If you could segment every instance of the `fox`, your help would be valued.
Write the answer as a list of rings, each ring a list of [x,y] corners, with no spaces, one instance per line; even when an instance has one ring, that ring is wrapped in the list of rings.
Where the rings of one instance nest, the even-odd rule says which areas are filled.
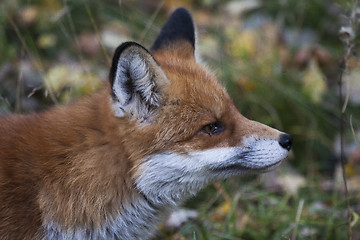
[[[0,239],[121,239],[151,239],[156,232],[158,224],[175,208],[210,183],[237,175],[266,172],[275,168],[288,156],[293,140],[291,135],[244,117],[238,110],[218,78],[197,58],[195,26],[190,11],[179,7],[170,16],[149,50],[136,42],[123,42],[115,51],[109,73],[109,80],[103,88],[68,105],[57,105],[43,112],[23,114],[11,114],[0,118]]]

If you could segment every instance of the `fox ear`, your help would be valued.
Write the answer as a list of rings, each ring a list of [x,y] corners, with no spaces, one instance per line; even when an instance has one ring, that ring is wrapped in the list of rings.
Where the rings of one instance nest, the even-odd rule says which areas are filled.
[[[186,56],[186,54],[194,58],[195,44],[195,29],[193,21],[190,13],[186,9],[182,8],[176,9],[162,28],[160,33],[151,48],[151,51],[156,52],[154,51],[168,50],[168,48],[173,48],[170,50],[174,50],[174,48],[178,48],[179,51],[176,51],[181,55]]]
[[[116,117],[122,117],[128,114],[131,117],[133,117],[143,122],[150,120],[153,113],[161,104],[163,98],[162,94],[164,87],[168,81],[164,73],[161,68],[149,52],[142,46],[134,42],[125,42],[118,47],[114,55],[110,75],[110,80],[112,92],[113,106]]]

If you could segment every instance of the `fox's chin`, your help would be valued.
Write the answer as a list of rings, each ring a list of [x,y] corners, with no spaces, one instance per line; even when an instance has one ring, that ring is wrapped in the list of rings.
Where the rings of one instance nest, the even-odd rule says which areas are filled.
[[[272,170],[276,168],[277,167],[282,163],[283,159],[279,161],[264,167],[257,170],[259,171],[263,173],[263,172],[267,172]]]
[[[280,165],[282,163],[283,159],[281,159],[276,162],[261,166],[255,165],[245,165],[240,163],[236,163],[225,166],[217,167],[211,169],[212,172],[217,173],[222,173],[226,174],[227,173],[231,175],[238,175],[247,174],[262,173],[270,171],[274,169]]]

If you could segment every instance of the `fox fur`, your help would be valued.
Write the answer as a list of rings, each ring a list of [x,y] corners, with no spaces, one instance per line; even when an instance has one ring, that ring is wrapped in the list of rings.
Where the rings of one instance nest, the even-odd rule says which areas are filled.
[[[195,38],[193,21],[187,10],[180,8],[175,11],[167,22],[150,50],[134,42],[122,43],[115,52],[109,76],[109,83],[100,91],[66,106],[57,106],[45,112],[22,115],[11,115],[0,118],[0,239],[150,239],[156,230],[156,226],[173,208],[192,196],[212,181],[250,172],[257,173],[269,170],[279,165],[287,155],[292,143],[291,136],[257,122],[249,120],[240,114],[224,88],[210,71],[195,60]]]

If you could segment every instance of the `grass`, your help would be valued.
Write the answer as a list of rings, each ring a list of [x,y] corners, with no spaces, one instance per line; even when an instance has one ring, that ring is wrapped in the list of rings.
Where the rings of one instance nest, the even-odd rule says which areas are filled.
[[[189,223],[180,231],[185,237],[191,234],[195,231],[198,239],[311,239],[346,239],[346,213],[342,195],[343,194],[336,191],[332,192],[319,191],[319,187],[305,187],[300,191],[299,195],[295,196],[280,192],[273,192],[261,188],[256,180],[244,182],[241,178],[235,180],[244,184],[241,190],[237,189],[235,196],[229,192],[232,200],[230,209],[221,216],[217,216],[219,209],[218,205],[214,203],[214,206],[202,208],[206,204],[206,200],[193,199],[200,213],[200,222],[193,223]],[[218,199],[220,205],[223,200]],[[207,188],[204,192],[211,191]],[[209,195],[207,199],[213,199]],[[353,197],[352,201],[357,200]],[[194,207],[191,203],[190,207]],[[234,183],[231,183],[232,188]]]
[[[213,184],[185,203],[184,207],[195,209],[200,213],[196,220],[187,222],[176,234],[163,232],[163,239],[247,239],[322,239],[326,240],[349,239],[347,227],[347,200],[354,214],[360,212],[358,197],[359,191],[350,191],[348,197],[344,198],[343,183],[333,176],[338,164],[334,146],[336,137],[339,133],[339,109],[336,82],[337,60],[341,55],[342,44],[337,40],[337,28],[329,29],[325,25],[338,16],[326,11],[328,3],[316,1],[297,3],[295,9],[289,0],[285,6],[280,6],[277,1],[264,1],[261,8],[253,9],[240,17],[223,14],[228,1],[207,0],[198,2],[186,1],[182,3],[191,8],[200,33],[199,49],[207,63],[219,76],[242,113],[246,116],[290,133],[294,135],[295,143],[289,163],[306,180],[306,184],[293,193],[288,192],[281,184],[271,188],[259,177],[234,178]],[[98,79],[105,81],[113,49],[110,45],[118,40],[106,40],[106,36],[138,41],[149,47],[166,19],[166,12],[175,7],[177,1],[118,1],[99,2],[87,0],[35,1],[18,2],[6,0],[1,3],[0,20],[0,55],[0,113],[27,112],[44,109],[50,105],[70,102],[93,90],[75,81],[79,75],[86,79],[96,89]],[[294,46],[274,36],[290,28],[295,29],[304,34],[303,28],[310,29],[319,41],[311,45],[313,49],[308,61],[317,59],[316,51],[323,48],[327,50],[330,56],[318,61],[315,68],[310,69],[309,63],[296,63],[296,57],[299,52],[307,50],[301,45]],[[360,120],[359,106],[349,102],[346,113],[351,115],[351,120],[346,114],[344,131],[345,144],[350,145],[355,142]],[[46,84],[60,66],[70,81],[55,91]],[[319,80],[321,74],[327,77],[326,88],[317,93],[303,84],[307,76]],[[251,16],[268,17],[266,23],[258,27],[244,28]],[[90,49],[85,49],[81,37],[88,33],[100,45]],[[352,230],[353,240],[360,237],[359,222],[355,221]],[[283,165],[276,173],[280,176],[293,172]],[[311,9],[311,18],[304,18],[304,13]],[[47,45],[41,44],[40,39],[48,39]],[[316,2],[316,8],[311,8],[312,2]],[[281,23],[275,20],[284,19]]]

